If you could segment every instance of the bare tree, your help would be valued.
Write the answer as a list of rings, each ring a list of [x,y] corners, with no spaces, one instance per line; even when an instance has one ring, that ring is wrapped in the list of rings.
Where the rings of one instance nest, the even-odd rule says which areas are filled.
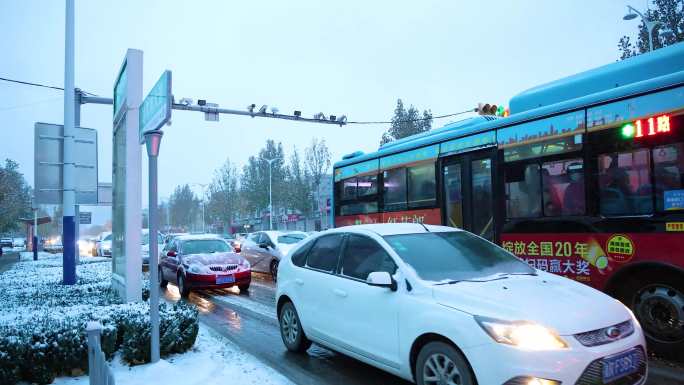
[[[226,225],[230,225],[235,214],[238,210],[239,202],[239,177],[237,168],[227,159],[221,168],[215,171],[215,175],[213,180],[209,187],[209,195],[206,210],[207,219],[212,223],[221,223],[224,227],[224,231]]]
[[[331,165],[331,155],[324,139],[318,140],[317,138],[313,138],[311,144],[305,151],[305,171],[309,179],[313,192],[314,197],[316,201],[316,209],[320,203],[319,193],[322,180],[325,175],[327,175]]]

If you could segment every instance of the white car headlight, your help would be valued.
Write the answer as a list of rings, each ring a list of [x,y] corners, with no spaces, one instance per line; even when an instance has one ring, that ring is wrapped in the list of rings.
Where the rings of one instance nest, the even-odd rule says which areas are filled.
[[[524,321],[519,321],[511,322],[476,316],[475,319],[478,323],[495,341],[515,346],[522,349],[533,350],[553,350],[567,348],[567,343],[554,331],[541,325],[532,322]]]

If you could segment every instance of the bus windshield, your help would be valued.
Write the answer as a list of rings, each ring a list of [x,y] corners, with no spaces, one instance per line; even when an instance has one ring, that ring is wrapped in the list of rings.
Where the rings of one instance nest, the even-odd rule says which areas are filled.
[[[384,238],[406,263],[412,267],[421,279],[438,283],[446,283],[475,280],[488,280],[500,276],[526,274],[535,275],[535,270],[503,249],[472,234],[464,231],[406,234],[385,236]]]

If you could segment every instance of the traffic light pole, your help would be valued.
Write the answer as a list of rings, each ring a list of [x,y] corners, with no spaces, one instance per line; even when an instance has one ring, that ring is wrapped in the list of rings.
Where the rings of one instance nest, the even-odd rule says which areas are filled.
[[[189,105],[177,103],[172,103],[172,110],[191,111],[209,113],[246,116],[268,118],[294,121],[312,123],[337,125],[342,126],[346,125],[347,121],[337,120],[331,120],[308,118],[299,116],[264,112],[251,112],[232,109],[228,109],[195,105]],[[79,98],[81,104],[100,104],[109,105],[113,104],[112,99],[98,96],[89,96],[81,94]]]

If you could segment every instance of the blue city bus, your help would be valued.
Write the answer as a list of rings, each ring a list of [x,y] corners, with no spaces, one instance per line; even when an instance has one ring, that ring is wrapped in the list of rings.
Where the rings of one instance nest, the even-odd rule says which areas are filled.
[[[684,44],[678,44],[525,90],[511,99],[509,117],[478,116],[381,146],[373,153],[352,152],[334,165],[333,226],[373,223],[410,222],[447,225],[467,230],[498,244],[536,268],[578,280],[613,295],[632,309],[647,334],[650,348],[668,357],[684,353]]]

